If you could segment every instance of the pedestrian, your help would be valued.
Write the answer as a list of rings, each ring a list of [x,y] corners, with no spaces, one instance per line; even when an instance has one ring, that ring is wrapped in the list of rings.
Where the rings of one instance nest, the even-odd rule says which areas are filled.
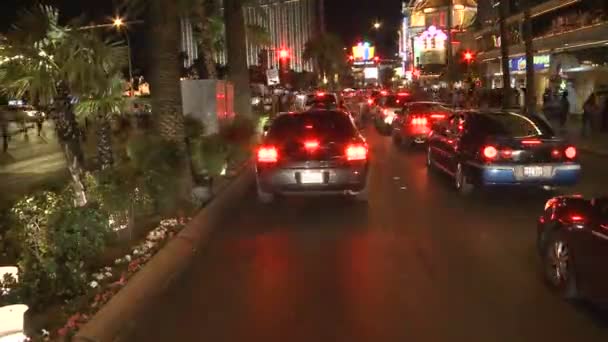
[[[3,151],[5,154],[8,150],[9,135],[8,124],[8,119],[6,119],[0,112],[0,129],[2,134],[3,140]]]
[[[37,133],[38,137],[40,137],[42,136],[42,132],[44,119],[43,115],[41,113],[37,113],[36,119]]]
[[[561,98],[560,102],[559,121],[561,130],[564,131],[567,122],[568,114],[569,116],[570,103],[568,99],[568,92],[564,91]]]
[[[601,126],[601,131],[605,133],[608,132],[608,97],[606,97],[604,103],[602,111],[602,116],[601,121],[602,119]]]
[[[583,107],[583,111],[581,129],[581,136],[587,136],[587,127],[591,132],[592,126],[592,117],[597,110],[597,102],[595,94],[592,93],[589,97],[585,102]]]

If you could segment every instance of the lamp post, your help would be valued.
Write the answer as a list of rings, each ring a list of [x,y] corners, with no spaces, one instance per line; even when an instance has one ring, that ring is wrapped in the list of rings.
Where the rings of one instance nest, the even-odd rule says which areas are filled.
[[[129,79],[129,89],[130,87],[129,96],[132,97],[133,95],[133,75],[132,64],[131,47],[130,40],[128,32],[125,29],[124,32],[127,44],[128,56]],[[122,31],[122,28],[126,26],[126,25],[123,19],[119,17],[115,17],[113,21],[113,25],[118,31]]]

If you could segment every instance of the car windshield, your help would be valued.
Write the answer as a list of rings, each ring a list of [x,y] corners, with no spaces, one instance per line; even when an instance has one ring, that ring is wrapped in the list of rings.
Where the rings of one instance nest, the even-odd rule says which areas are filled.
[[[553,136],[554,133],[550,126],[543,120],[537,117],[527,117],[519,114],[511,113],[507,114],[503,113],[496,113],[494,114],[484,114],[479,116],[478,119],[483,126],[484,131],[491,135],[500,136],[505,136],[518,138],[536,136]]]
[[[356,135],[356,130],[352,123],[351,119],[345,114],[340,112],[324,112],[320,113],[312,112],[313,113],[291,114],[281,116],[274,120],[268,134],[269,138],[275,140],[290,140],[296,138],[307,136],[314,136],[324,138],[330,137],[341,138],[347,138]]]

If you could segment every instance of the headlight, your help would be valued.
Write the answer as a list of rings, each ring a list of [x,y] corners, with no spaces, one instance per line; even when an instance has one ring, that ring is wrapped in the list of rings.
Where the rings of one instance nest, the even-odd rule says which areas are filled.
[[[28,110],[24,112],[30,117],[32,117],[36,116],[37,112],[37,111]]]

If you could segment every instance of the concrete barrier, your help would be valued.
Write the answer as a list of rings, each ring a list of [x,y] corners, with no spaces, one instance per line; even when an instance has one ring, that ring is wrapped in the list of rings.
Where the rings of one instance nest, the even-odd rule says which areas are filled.
[[[254,176],[251,167],[245,167],[235,180],[222,191],[214,200],[189,222],[187,226],[149,261],[144,268],[134,275],[124,288],[115,295],[86,325],[82,327],[73,340],[80,342],[103,342],[118,341],[126,336],[138,316],[153,304],[154,300],[164,293],[175,279],[179,277],[190,265],[192,260],[209,236],[222,222],[225,218],[227,213],[238,205],[239,201],[243,199],[249,187],[253,184]]]

